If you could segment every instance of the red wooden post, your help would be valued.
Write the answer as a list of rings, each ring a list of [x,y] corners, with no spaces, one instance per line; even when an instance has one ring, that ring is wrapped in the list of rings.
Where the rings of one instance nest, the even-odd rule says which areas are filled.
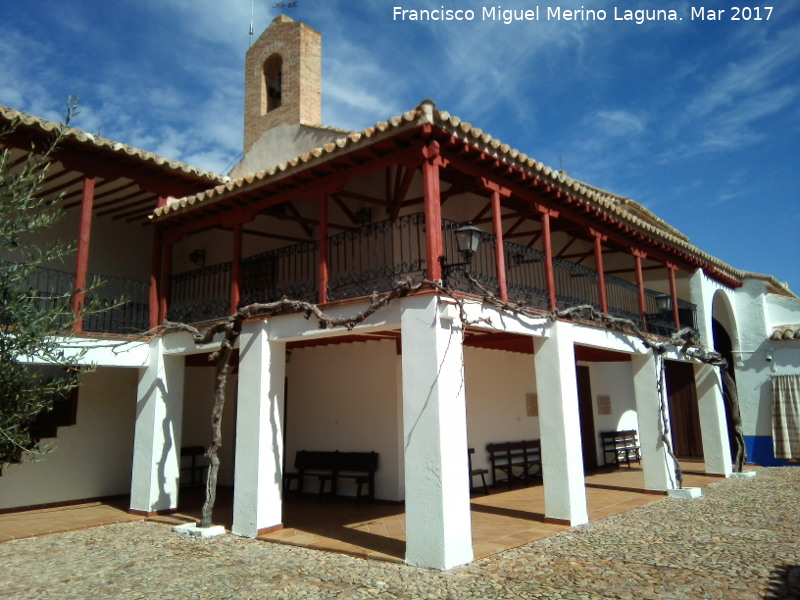
[[[162,243],[162,233],[160,228],[155,228],[153,236],[153,242],[151,260],[151,267],[149,297],[149,328],[152,329],[159,325],[159,300],[162,259],[161,251]]]
[[[676,329],[680,330],[681,326],[680,321],[676,283],[676,272],[677,266],[672,263],[665,263],[669,273],[670,292],[672,299],[673,316],[676,328]]]
[[[647,331],[646,307],[644,289],[644,284],[642,266],[642,259],[647,257],[647,253],[636,248],[630,248],[634,258],[637,284],[638,290],[639,308],[644,330]]]
[[[319,196],[319,270],[319,292],[318,296],[320,305],[327,302],[327,287],[329,280],[329,252],[328,213],[328,195],[324,193]]]
[[[601,313],[608,314],[608,310],[606,286],[601,243],[607,240],[607,237],[592,229],[590,232],[594,238],[594,253],[596,268],[598,275],[598,290]]]
[[[438,142],[434,141],[421,149],[424,159],[422,165],[424,196],[424,208],[426,228],[426,245],[428,269],[428,278],[433,281],[442,281],[442,270],[441,259],[443,255],[442,225],[439,168],[445,164],[440,155],[440,148]]]
[[[72,309],[75,315],[75,321],[73,325],[73,332],[83,332],[83,309],[85,302],[85,291],[87,284],[87,277],[94,194],[95,178],[85,175],[83,185],[78,242],[76,261],[76,269]]]
[[[233,237],[232,260],[230,288],[230,315],[237,313],[239,303],[241,299],[242,275],[241,269],[242,251],[242,233],[243,227],[242,223],[235,223],[233,229]]]
[[[483,183],[484,187],[492,191],[491,205],[492,209],[493,231],[495,235],[495,256],[498,285],[498,291],[500,300],[504,302],[508,302],[507,279],[504,244],[502,225],[502,218],[500,202],[501,194],[504,198],[510,196],[510,190],[502,187],[495,183],[484,178]]]
[[[161,271],[161,284],[160,286],[161,292],[159,300],[159,317],[158,322],[162,323],[166,320],[166,316],[168,311],[168,307],[170,291],[170,283],[172,268],[172,261],[174,241],[170,240],[163,245],[163,259]]]
[[[557,217],[558,213],[539,205],[538,209],[542,216],[542,237],[545,254],[545,274],[550,310],[557,310],[557,305],[552,247],[551,238],[550,217]]]

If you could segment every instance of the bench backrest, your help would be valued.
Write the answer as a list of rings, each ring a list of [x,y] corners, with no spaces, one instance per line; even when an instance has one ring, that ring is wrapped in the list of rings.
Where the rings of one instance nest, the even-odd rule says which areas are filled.
[[[302,450],[297,452],[295,462],[295,468],[301,471],[312,470],[335,470],[336,460],[336,453],[325,451],[312,451]]]
[[[378,453],[374,452],[343,452],[337,453],[337,471],[373,472],[377,470],[378,464]]]
[[[530,460],[540,460],[541,454],[541,445],[540,440],[524,440],[520,441],[516,441],[496,443],[489,443],[486,447],[491,459],[498,455],[525,455]]]
[[[600,432],[600,434],[602,441],[605,446],[625,444],[637,444],[637,430],[622,430],[620,431],[608,431]]]
[[[302,450],[297,452],[295,462],[295,468],[300,471],[328,471],[332,472],[351,471],[373,473],[378,469],[378,454],[373,452],[310,451]]]

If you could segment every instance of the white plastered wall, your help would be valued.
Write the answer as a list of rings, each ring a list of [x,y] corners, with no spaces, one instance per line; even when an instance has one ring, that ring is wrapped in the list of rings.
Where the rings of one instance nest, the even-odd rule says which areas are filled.
[[[589,366],[593,409],[595,433],[594,437],[597,450],[598,464],[605,464],[605,459],[600,441],[599,432],[606,431],[628,430],[632,429],[639,430],[633,383],[633,374],[630,362],[592,362],[594,363],[580,363]],[[608,396],[610,400],[611,414],[605,415],[598,414],[597,396]]]
[[[138,374],[136,369],[100,368],[83,376],[79,394],[76,425],[59,428],[57,438],[45,440],[53,442],[57,448],[40,462],[14,465],[5,470],[0,478],[0,509],[125,494],[130,492],[132,454]]]
[[[181,440],[182,447],[197,446],[209,447],[212,438],[211,417],[214,401],[213,395],[215,371],[212,362],[209,367],[187,367],[185,371],[183,413]],[[233,486],[235,438],[237,379],[236,374],[229,374],[226,386],[226,398],[222,420],[222,446],[218,453],[220,464],[218,483],[224,486]],[[189,482],[189,471],[181,470],[181,484]],[[190,463],[188,458],[183,458],[182,467],[187,467]],[[200,457],[197,464],[207,464],[207,459]]]
[[[294,471],[295,454],[300,450],[376,451],[379,455],[379,466],[376,476],[376,498],[390,500],[402,500],[402,455],[400,402],[398,393],[399,363],[396,342],[389,340],[340,344],[294,349],[286,366],[288,383],[286,406],[286,471]],[[342,481],[338,493],[351,494],[355,491],[350,481]]]
[[[527,416],[527,394],[536,393],[533,355],[486,349],[465,347],[465,357],[468,444],[476,450],[472,458],[474,468],[489,468],[489,463],[486,448],[487,443],[522,440],[539,439],[539,417]]]

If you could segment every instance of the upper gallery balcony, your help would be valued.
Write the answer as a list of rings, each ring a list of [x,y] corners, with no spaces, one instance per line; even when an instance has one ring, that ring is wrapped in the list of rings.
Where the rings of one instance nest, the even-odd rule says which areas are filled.
[[[429,277],[425,252],[424,213],[415,213],[396,219],[369,224],[331,236],[328,241],[328,273],[326,296],[329,302],[367,296],[374,292],[389,292],[400,279],[422,280]],[[242,284],[240,306],[256,302],[271,302],[283,297],[315,303],[319,297],[319,242],[311,241],[287,246],[248,257],[241,262]],[[231,261],[188,270],[172,277],[170,283],[168,320],[191,323],[218,319],[230,313]],[[495,236],[481,230],[478,250],[468,264],[463,264],[455,233],[459,226],[455,221],[443,220],[443,239],[446,258],[443,262],[443,283],[455,291],[482,296],[488,293],[498,297],[500,292],[494,248]],[[629,319],[653,334],[669,335],[676,330],[670,295],[644,288],[645,314],[640,313],[638,284],[610,274],[604,274],[608,314]],[[545,252],[512,241],[503,241],[509,301],[536,309],[549,310]],[[599,276],[597,270],[563,259],[553,258],[557,309],[588,304],[601,311]],[[696,327],[695,305],[680,298],[678,304],[681,326]]]

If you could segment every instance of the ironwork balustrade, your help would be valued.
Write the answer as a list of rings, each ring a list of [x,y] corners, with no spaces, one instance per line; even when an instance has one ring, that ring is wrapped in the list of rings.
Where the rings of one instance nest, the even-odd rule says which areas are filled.
[[[132,333],[146,330],[149,322],[149,283],[105,275],[89,275],[90,289],[87,293],[85,301],[94,305],[99,310],[84,317],[83,330],[89,332],[116,333]],[[75,278],[74,273],[45,267],[37,267],[26,278],[22,285],[29,291],[31,300],[38,309],[59,309],[64,313],[60,325],[67,328],[73,320],[71,312]]]
[[[420,280],[427,277],[426,247],[424,214],[418,213],[349,230],[329,237],[327,299],[336,300],[360,297],[391,290],[401,278]],[[242,283],[241,304],[276,301],[282,297],[316,302],[318,297],[319,273],[319,247],[317,242],[307,242],[248,257],[242,261]],[[173,277],[169,314],[169,319],[196,322],[223,317],[229,313],[231,263],[226,263],[193,270]],[[494,235],[483,231],[479,249],[468,264],[459,253],[455,232],[461,224],[443,219],[443,275],[446,285],[463,292],[482,295],[488,292],[499,295]],[[504,246],[509,301],[544,310],[549,308],[543,252],[506,241]],[[582,265],[555,258],[553,262],[557,307],[564,308],[588,304],[600,310],[598,272]],[[613,276],[605,275],[608,310],[611,315],[629,319],[640,327],[644,325],[639,309],[639,290],[636,284]],[[655,308],[656,291],[645,290],[648,326],[651,332],[667,335],[676,329],[671,314],[660,314]],[[679,309],[682,326],[695,326],[695,306],[680,299]]]
[[[424,214],[418,213],[391,220],[387,220],[337,234],[329,238],[329,276],[327,294],[329,301],[369,295],[374,291],[383,292],[393,289],[397,281],[404,278],[421,279],[427,276],[426,245],[424,230]]]
[[[202,267],[174,275],[171,280],[167,319],[171,321],[189,323],[195,323],[224,317],[230,313],[231,278],[231,262]]]
[[[590,305],[600,310],[598,284],[599,277],[597,271],[580,264],[568,262],[562,259],[554,258],[553,263],[557,305],[560,309],[583,305]]]
[[[639,288],[637,284],[628,281],[611,275],[606,275],[605,279],[608,310],[612,316],[629,319],[636,324],[640,328],[644,326],[639,309]]]
[[[83,325],[84,331],[126,334],[137,333],[147,330],[149,325],[149,283],[145,282],[106,275],[97,277],[100,283],[87,296],[86,301],[95,303],[98,311],[86,316]]]
[[[544,265],[545,253],[538,250],[510,242],[504,242],[507,288],[509,300],[523,305],[545,310],[549,308],[549,303]]]
[[[448,220],[443,220],[443,251],[446,259],[443,263],[443,273],[444,283],[452,288],[473,294],[484,295],[488,290],[496,296],[499,292],[495,254],[495,235],[483,231],[480,236],[481,242],[476,253],[472,257],[468,265],[461,265],[465,260],[459,250],[455,232],[462,224]]]
[[[258,254],[242,260],[242,275],[241,306],[257,302],[262,303],[275,301],[284,297],[292,299],[317,302],[318,260],[318,242],[306,242]]]

